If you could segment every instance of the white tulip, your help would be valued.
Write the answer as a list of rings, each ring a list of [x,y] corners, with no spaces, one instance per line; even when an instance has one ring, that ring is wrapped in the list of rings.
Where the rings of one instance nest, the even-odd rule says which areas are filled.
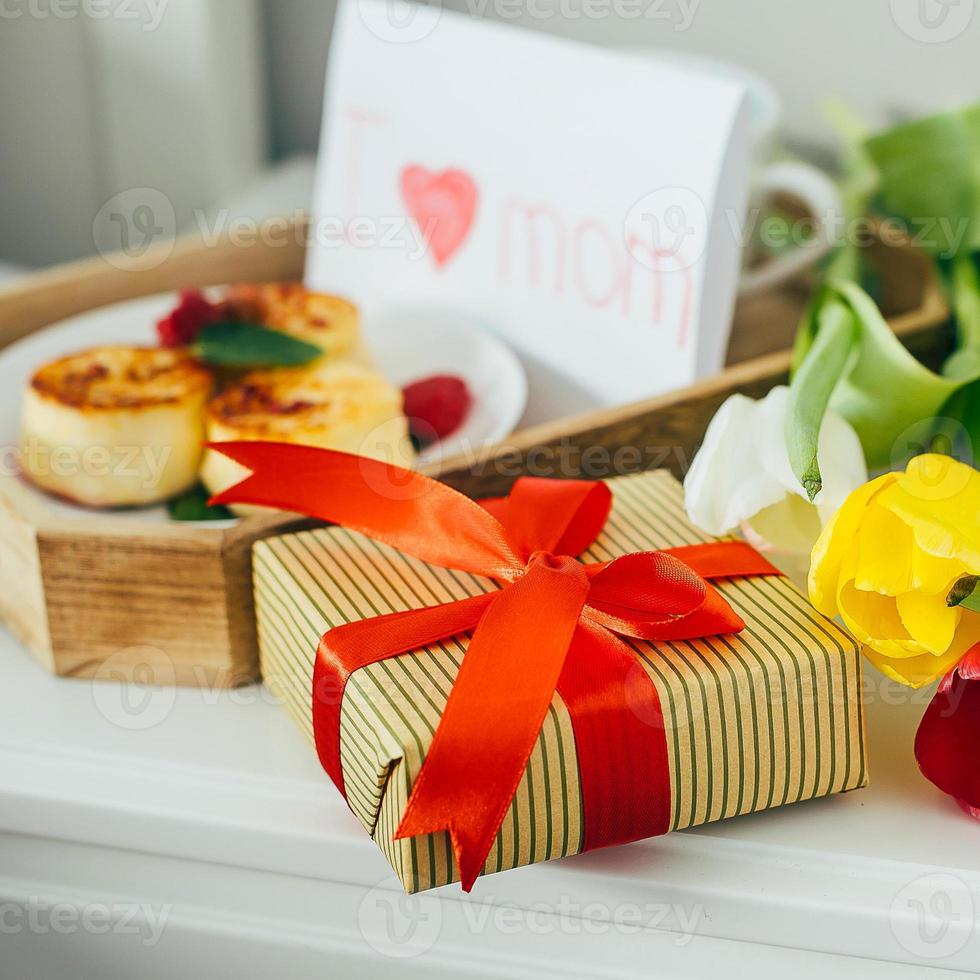
[[[832,410],[827,410],[818,439],[818,460],[825,484],[812,504],[792,471],[786,447],[785,430],[788,388],[778,385],[759,401],[737,394],[727,399],[710,422],[703,444],[691,466],[684,484],[687,513],[694,524],[714,535],[727,534],[741,527],[750,539],[755,538],[777,550],[800,554],[810,552],[824,524],[831,518],[851,492],[868,481],[868,476],[860,440],[851,425]]]

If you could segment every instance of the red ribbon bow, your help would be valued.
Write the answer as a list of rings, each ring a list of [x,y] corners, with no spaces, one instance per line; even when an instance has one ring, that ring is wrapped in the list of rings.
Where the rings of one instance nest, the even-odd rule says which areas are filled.
[[[250,469],[253,475],[216,497],[214,502],[262,505],[294,511],[342,525],[431,564],[491,577],[502,589],[444,605],[376,617],[334,628],[323,636],[316,660],[313,703],[314,730],[320,761],[343,794],[344,780],[340,758],[341,695],[347,680],[356,669],[473,630],[470,642],[395,838],[449,831],[464,890],[469,890],[481,870],[526,767],[556,690],[571,717],[580,772],[583,808],[583,850],[659,835],[670,829],[670,783],[666,741],[657,691],[625,639],[681,640],[742,631],[745,623],[706,579],[780,573],[744,542],[723,542],[629,555],[588,566],[575,559],[596,540],[608,517],[613,497],[605,483],[521,478],[507,498],[480,504],[421,474],[357,456],[288,444],[240,442],[211,446]]]

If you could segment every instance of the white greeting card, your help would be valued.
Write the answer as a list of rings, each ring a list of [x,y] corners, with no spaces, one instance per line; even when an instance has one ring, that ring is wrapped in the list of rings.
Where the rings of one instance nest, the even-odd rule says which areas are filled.
[[[629,54],[607,51],[399,0],[343,0],[334,30],[307,276],[307,285],[348,295],[363,308],[368,334],[372,317],[433,304],[476,316],[513,346],[529,371],[530,401],[526,422],[537,422],[639,399],[679,387],[722,366],[741,257],[735,233],[746,206],[750,144],[743,87],[732,81]]]

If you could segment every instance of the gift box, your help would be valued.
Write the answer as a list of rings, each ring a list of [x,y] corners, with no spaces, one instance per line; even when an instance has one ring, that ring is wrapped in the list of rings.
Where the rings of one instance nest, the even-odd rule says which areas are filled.
[[[605,808],[617,802],[585,785],[583,759],[591,766],[590,784],[609,776],[612,794],[645,779],[648,760],[664,755],[663,831],[671,831],[862,787],[866,782],[866,751],[861,701],[861,664],[857,644],[836,625],[817,612],[787,578],[776,575],[721,578],[712,584],[744,622],[743,630],[695,639],[629,640],[633,670],[623,683],[653,685],[655,700],[633,699],[629,747],[637,773],[605,773],[618,765],[617,724],[606,724],[602,705],[576,704],[577,720],[560,693],[554,693],[532,751],[481,870],[485,874],[564,856],[636,836],[630,833],[596,834]],[[500,581],[426,563],[344,527],[328,527],[262,540],[254,548],[254,577],[263,678],[311,741],[314,663],[322,636],[337,627],[388,614],[469,599],[499,590]],[[409,893],[458,880],[453,841],[446,831],[395,838],[471,639],[464,633],[353,670],[342,689],[316,691],[315,698],[339,698],[339,757],[343,790],[353,813],[375,840]],[[611,513],[581,561],[601,564],[624,555],[710,542],[685,519],[681,485],[664,470],[607,480],[612,496]],[[503,724],[493,705],[477,703],[477,722],[492,742]],[[471,738],[469,746],[486,758],[481,737]],[[466,778],[482,778],[455,759]],[[506,681],[517,692],[522,682],[516,675]],[[581,722],[593,710],[595,725]]]

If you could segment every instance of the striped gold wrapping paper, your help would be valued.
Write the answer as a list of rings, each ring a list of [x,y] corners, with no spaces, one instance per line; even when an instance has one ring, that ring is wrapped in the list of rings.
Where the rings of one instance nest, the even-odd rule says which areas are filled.
[[[657,644],[630,641],[661,699],[669,750],[674,830],[860,787],[867,783],[864,726],[860,697],[861,667],[857,646],[842,630],[814,610],[796,588],[784,577],[724,581],[718,586],[748,624],[741,635]],[[311,685],[314,657],[321,635],[332,626],[380,614],[460,599],[496,588],[490,580],[427,565],[355,533],[333,527],[264,540],[255,545],[254,574],[263,677],[312,742]],[[452,882],[457,876],[447,833],[395,842],[392,838],[435,730],[466,647],[465,636],[357,670],[349,680],[342,707],[342,765],[351,809],[386,855],[408,892]],[[582,838],[582,817],[575,743],[567,711],[556,695],[523,779],[483,870],[489,873],[579,852]],[[666,471],[658,471],[610,480],[614,507],[604,532],[582,560],[604,561],[625,553],[710,541],[689,524],[683,511],[681,486]]]

